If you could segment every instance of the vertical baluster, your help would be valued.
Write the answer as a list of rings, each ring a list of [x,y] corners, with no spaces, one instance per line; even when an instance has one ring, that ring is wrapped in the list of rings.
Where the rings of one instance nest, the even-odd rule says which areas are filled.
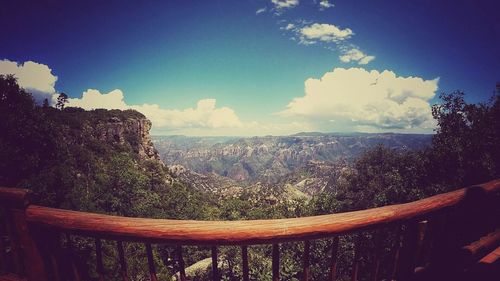
[[[1,230],[3,230],[1,225],[0,227],[0,265],[0,270],[5,271],[6,271],[8,267],[7,263],[6,246],[4,240],[4,234]],[[0,219],[3,219],[3,215],[2,218]]]
[[[416,252],[418,241],[418,224],[415,222],[409,222],[405,227],[403,238],[402,247],[400,253],[400,262],[396,277],[399,280],[408,280],[412,278],[414,274],[416,261]]]
[[[351,281],[357,281],[358,279],[359,264],[360,248],[360,239],[358,236],[355,240],[354,251],[354,255],[352,268],[351,277]]]
[[[147,243],[145,245],[147,254],[148,264],[150,275],[150,280],[153,281],[157,281],[156,271],[154,262],[151,244]]]
[[[337,236],[333,238],[331,255],[331,259],[329,275],[329,280],[332,281],[336,280],[337,270],[338,251],[339,241],[339,237]]]
[[[60,233],[52,230],[47,230],[46,242],[44,241],[47,245],[46,251],[47,251],[52,272],[52,279],[56,281],[62,280],[61,271],[62,269],[59,263],[60,245]]]
[[[280,277],[280,261],[279,244],[273,244],[272,253],[272,280],[275,281],[279,281]]]
[[[432,216],[429,222],[430,245],[428,265],[425,270],[429,276],[431,276],[436,280],[444,280],[450,278],[450,272],[454,272],[455,268],[453,268],[455,264],[449,262],[450,254],[450,236],[453,232],[452,225],[450,225],[452,218],[452,213],[447,212]]]
[[[13,243],[14,250],[18,250],[17,257],[21,259],[17,260],[21,270],[24,275],[24,279],[41,281],[52,280],[56,281],[58,276],[49,276],[50,262],[48,251],[44,251],[57,235],[46,235],[46,232],[34,232],[32,227],[27,224],[26,217],[26,209],[30,203],[30,192],[26,190],[19,190],[19,193],[12,200],[8,198],[4,201],[5,198],[0,199],[0,204],[4,209],[3,219],[5,220],[6,231],[16,235],[10,238],[10,242]],[[53,249],[50,250],[53,254]],[[43,243],[38,243],[40,241]]]
[[[380,257],[382,246],[382,242],[383,242],[381,233],[382,232],[378,231],[376,232],[374,241],[375,247],[374,251],[372,268],[371,273],[371,280],[374,281],[378,280],[378,277],[380,265]]]
[[[245,245],[241,247],[242,253],[243,272],[243,281],[249,281],[249,274],[248,255],[248,249],[246,245]]]
[[[73,277],[75,281],[79,281],[81,280],[80,276],[75,260],[74,249],[72,239],[70,234],[65,234],[67,245],[68,253],[70,261],[70,265]]]
[[[99,238],[95,238],[96,256],[96,269],[99,276],[99,281],[104,281],[104,268],[102,258],[102,246],[101,241]]]
[[[218,259],[217,255],[218,249],[217,251],[217,246],[212,246],[211,250],[212,256],[212,275],[213,273],[212,279],[215,281],[219,281],[220,279],[218,269]]]
[[[424,264],[425,256],[425,246],[428,239],[428,235],[427,230],[428,226],[428,222],[429,221],[425,220],[424,221],[420,221],[418,224],[418,238],[416,254],[416,265],[420,265]]]
[[[0,208],[0,223],[0,234],[0,270],[5,271],[6,271],[8,267],[7,263],[6,246],[4,240],[4,236],[6,235],[5,231],[4,226],[5,215],[4,208]]]
[[[120,268],[120,270],[122,278],[123,281],[127,281],[129,280],[128,275],[127,265],[125,255],[122,241],[117,241],[117,248],[119,256]]]
[[[177,255],[179,266],[179,273],[181,281],[186,281],[185,265],[182,254],[182,246],[180,245],[179,244],[176,248]]]
[[[309,279],[310,260],[310,241],[306,240],[304,243],[304,248],[303,267],[303,281],[308,281]]]
[[[14,267],[14,272],[18,275],[22,276],[23,270],[21,252],[19,248],[18,237],[19,236],[15,233],[15,229],[11,211],[5,207],[3,209],[4,216],[5,214],[4,221],[6,230],[10,246],[12,256],[11,260]]]
[[[394,253],[392,270],[391,273],[390,280],[396,280],[396,278],[400,260],[400,253],[402,246],[402,230],[403,229],[399,228],[396,235],[396,240]]]

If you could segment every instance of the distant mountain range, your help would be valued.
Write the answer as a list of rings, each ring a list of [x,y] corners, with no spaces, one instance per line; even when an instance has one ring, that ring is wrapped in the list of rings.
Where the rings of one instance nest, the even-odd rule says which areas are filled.
[[[242,138],[238,137],[198,137],[176,136],[152,136],[153,143],[164,163],[171,167],[173,173],[195,186],[212,191],[218,186],[223,189],[232,186],[269,185],[293,186],[302,192],[311,194],[319,192],[343,169],[358,156],[366,150],[379,144],[395,149],[418,149],[431,144],[432,135],[427,134],[365,133],[332,133],[304,132],[288,136],[270,136]]]

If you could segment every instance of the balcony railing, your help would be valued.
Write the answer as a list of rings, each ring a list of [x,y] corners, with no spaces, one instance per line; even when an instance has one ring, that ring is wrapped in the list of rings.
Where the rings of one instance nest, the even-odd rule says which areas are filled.
[[[24,189],[10,188],[0,188],[0,202],[2,206],[3,234],[0,240],[0,263],[4,276],[11,278],[24,278],[30,281],[73,280],[83,280],[80,271],[71,263],[63,263],[73,269],[62,269],[61,258],[72,259],[68,257],[61,257],[61,235],[65,235],[67,252],[71,252],[72,237],[81,236],[95,239],[96,270],[100,280],[106,280],[102,254],[102,240],[116,241],[120,269],[123,280],[129,280],[124,247],[124,242],[144,243],[148,264],[150,280],[157,281],[152,244],[169,244],[175,246],[180,269],[179,276],[181,280],[187,280],[184,268],[183,246],[190,245],[210,246],[212,253],[212,280],[220,280],[217,258],[219,247],[233,245],[241,246],[243,280],[250,280],[248,251],[252,245],[267,244],[272,245],[272,281],[280,280],[280,244],[296,241],[304,241],[302,280],[310,280],[311,240],[323,238],[332,239],[329,267],[329,280],[337,280],[339,236],[395,226],[401,230],[398,234],[400,239],[392,250],[394,255],[389,278],[396,280],[407,280],[441,278],[448,280],[452,276],[474,271],[479,260],[484,257],[489,257],[489,262],[498,264],[498,258],[493,255],[500,242],[500,179],[434,196],[413,202],[345,213],[285,219],[233,221],[205,221],[135,218],[114,216],[57,209],[30,204],[30,192]],[[379,280],[380,250],[376,245],[372,252],[370,280]],[[351,267],[351,280],[358,280],[360,253],[356,250]],[[425,244],[432,252],[423,266],[418,267],[417,261]]]

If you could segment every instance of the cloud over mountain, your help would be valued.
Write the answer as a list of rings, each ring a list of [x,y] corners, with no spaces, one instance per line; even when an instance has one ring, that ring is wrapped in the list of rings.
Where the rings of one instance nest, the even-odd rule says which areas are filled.
[[[89,89],[83,93],[82,98],[70,98],[67,106],[80,107],[87,110],[100,108],[109,109],[121,109],[119,110],[133,109],[143,113],[147,118],[151,120],[155,128],[161,128],[174,129],[191,127],[192,128],[230,128],[243,126],[240,120],[232,108],[227,107],[216,107],[216,99],[203,99],[198,101],[196,107],[181,110],[177,109],[165,109],[156,104],[128,105],[124,100],[124,96],[122,90],[116,89],[108,93],[103,94],[94,89]]]
[[[435,125],[431,113],[431,106],[429,102],[435,95],[438,88],[438,78],[427,80],[417,77],[402,77],[391,71],[385,70],[381,72],[376,70],[368,71],[362,68],[336,68],[331,72],[327,72],[320,79],[310,78],[305,81],[305,96],[294,98],[279,115],[291,117],[298,116],[307,119],[328,121],[349,124],[353,126],[367,126],[382,129],[432,129]]]
[[[31,61],[27,61],[23,63],[19,63],[8,60],[0,60],[0,74],[5,75],[12,74],[18,79],[18,84],[28,92],[32,93],[37,103],[41,103],[44,99],[48,99],[49,102],[54,101],[57,97],[54,87],[58,77],[52,74],[52,69],[47,66],[47,65]]]

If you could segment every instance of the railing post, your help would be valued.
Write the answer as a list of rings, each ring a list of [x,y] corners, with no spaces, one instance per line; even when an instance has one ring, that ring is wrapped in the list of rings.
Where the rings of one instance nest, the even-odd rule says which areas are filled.
[[[11,246],[16,252],[16,274],[25,276],[28,281],[49,281],[47,270],[39,245],[36,242],[38,233],[34,232],[28,224],[26,220],[26,210],[30,203],[31,194],[29,190],[14,188],[0,188],[0,203],[4,208],[4,214],[6,221],[6,226],[9,231]]]
[[[333,239],[332,243],[331,256],[330,266],[329,275],[329,281],[335,281],[337,276],[337,268],[338,254],[339,240],[339,236],[335,236]]]
[[[149,243],[145,243],[147,255],[148,263],[148,264],[150,275],[150,280],[152,281],[156,281],[158,280],[156,274],[156,269],[155,267],[153,254],[151,244]]]
[[[96,270],[98,274],[99,280],[100,281],[104,281],[104,269],[102,257],[102,243],[100,238],[95,238],[95,242],[96,260]]]
[[[212,256],[212,280],[215,281],[219,281],[220,279],[218,268],[218,259],[217,255],[218,253],[217,246],[212,246],[211,250]]]
[[[6,246],[4,242],[4,234],[2,230],[4,226],[0,221],[0,267],[1,272],[2,271],[6,271],[8,267],[8,263],[7,265],[8,260],[6,250]],[[5,216],[4,211],[0,209],[1,214],[0,215],[0,219],[1,217],[3,223]]]
[[[121,241],[117,241],[117,246],[119,257],[120,266],[120,270],[122,278],[122,281],[129,281],[128,274],[127,265],[124,248],[123,247],[123,242]]]
[[[304,241],[304,248],[303,267],[303,276],[302,280],[304,281],[308,281],[309,279],[310,261],[310,242],[311,241],[308,240]]]
[[[374,240],[374,248],[375,246],[373,257],[371,272],[370,280],[373,281],[377,281],[378,279],[379,270],[381,261],[382,241],[382,235],[380,231],[380,230],[375,233]]]
[[[401,226],[397,231],[395,239],[396,240],[394,245],[393,246],[393,252],[394,250],[393,256],[392,267],[389,279],[392,281],[396,280],[398,270],[400,262],[400,254],[402,247],[402,232]]]
[[[19,276],[24,276],[23,259],[20,247],[19,235],[18,234],[15,227],[16,221],[14,214],[15,210],[8,207],[3,208],[5,228],[8,239],[10,245],[11,265],[13,267],[10,272],[18,275]]]
[[[68,253],[70,261],[70,265],[73,277],[75,281],[81,281],[80,274],[75,259],[74,251],[74,247],[71,236],[72,235],[66,234],[67,248]],[[127,281],[129,280],[125,280],[123,281]]]
[[[181,245],[177,245],[176,249],[178,261],[179,267],[179,272],[180,280],[182,281],[186,281],[185,264],[182,254],[182,247]]]
[[[249,272],[248,253],[248,249],[246,245],[244,245],[241,247],[242,253],[242,261],[243,277],[243,281],[249,281]]]
[[[273,244],[272,247],[272,280],[275,281],[279,281],[280,279],[280,261],[279,244]]]
[[[354,254],[352,267],[351,276],[351,281],[358,281],[359,263],[360,257],[361,235],[359,234],[357,234],[354,239]]]
[[[416,257],[418,245],[418,238],[419,234],[418,229],[418,223],[413,221],[405,225],[405,229],[403,233],[402,242],[402,247],[400,253],[400,262],[396,276],[397,280],[409,280],[413,278],[415,268],[416,264]]]

